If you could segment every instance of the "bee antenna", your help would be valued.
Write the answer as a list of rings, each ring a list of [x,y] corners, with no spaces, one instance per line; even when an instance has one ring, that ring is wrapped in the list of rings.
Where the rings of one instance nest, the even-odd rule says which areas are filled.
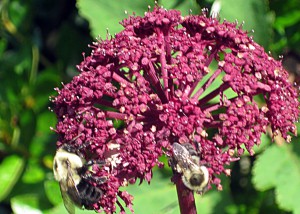
[[[70,141],[70,142],[74,142],[76,140],[80,137],[83,136],[83,133],[81,133],[79,134]]]
[[[201,154],[201,146],[199,142],[195,140],[194,139],[193,143],[196,149],[196,152],[199,153],[200,152]]]

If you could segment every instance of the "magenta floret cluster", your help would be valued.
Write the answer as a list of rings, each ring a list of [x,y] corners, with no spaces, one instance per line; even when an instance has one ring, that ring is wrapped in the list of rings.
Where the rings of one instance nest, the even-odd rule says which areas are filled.
[[[207,16],[204,12],[203,15],[182,17],[179,11],[156,7],[153,11],[145,13],[144,17],[131,16],[123,21],[124,30],[117,34],[112,38],[95,42],[91,45],[92,51],[78,67],[80,74],[61,89],[57,89],[58,95],[53,100],[58,120],[56,131],[59,136],[58,146],[67,143],[71,143],[78,147],[87,159],[106,159],[108,163],[104,168],[95,168],[95,176],[107,176],[109,181],[99,186],[106,194],[94,206],[96,210],[102,209],[108,213],[115,212],[117,204],[123,210],[120,199],[132,210],[132,196],[118,188],[138,180],[150,182],[152,175],[152,168],[156,165],[163,167],[158,158],[164,154],[171,155],[172,142],[197,142],[202,162],[208,164],[211,177],[210,184],[214,184],[221,190],[220,179],[216,176],[222,173],[229,174],[225,167],[236,159],[235,150],[238,156],[244,153],[243,145],[253,155],[252,147],[259,144],[261,134],[266,132],[266,128],[270,125],[273,135],[280,135],[289,142],[292,134],[296,134],[295,124],[299,114],[298,93],[288,81],[288,74],[283,68],[280,61],[276,61],[266,53],[263,48],[253,41],[237,24],[225,21],[221,24],[217,19]],[[227,97],[226,94],[229,90],[235,96]],[[216,86],[218,79],[221,83]],[[75,141],[71,140],[79,136]]]

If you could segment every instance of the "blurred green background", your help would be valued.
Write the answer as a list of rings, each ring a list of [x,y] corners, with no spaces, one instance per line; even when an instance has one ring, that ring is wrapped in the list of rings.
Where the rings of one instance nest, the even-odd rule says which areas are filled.
[[[54,113],[47,109],[51,105],[48,97],[55,94],[53,87],[61,87],[61,82],[67,82],[78,73],[75,66],[83,60],[82,52],[91,53],[88,47],[99,35],[105,39],[108,30],[111,35],[123,29],[118,23],[127,16],[125,10],[131,15],[133,11],[138,15],[143,15],[149,5],[154,5],[154,1],[130,0],[68,0],[1,0],[0,5],[1,22],[0,27],[0,213],[30,214],[35,213],[66,213],[60,195],[58,184],[54,181],[52,171],[52,161],[56,146],[56,137],[49,127],[55,127],[56,121]],[[233,170],[231,178],[222,177],[223,191],[211,190],[201,197],[196,195],[198,214],[214,213],[242,214],[271,213],[300,213],[300,149],[299,138],[295,137],[290,145],[283,145],[279,139],[273,145],[268,135],[263,135],[262,146],[255,149],[256,155],[252,157],[246,155],[231,166]],[[204,7],[219,13],[220,18],[232,21],[245,22],[244,27],[253,35],[256,42],[262,45],[276,58],[280,55],[284,56],[283,61],[292,78],[299,82],[300,66],[300,0],[215,0],[165,0],[158,3],[165,7],[181,10],[182,14],[187,15],[191,9],[193,14],[199,14]],[[164,169],[154,169],[154,177],[150,186],[146,184],[130,186],[126,189],[134,196],[134,208],[136,214],[179,213],[175,186],[170,181],[171,169]],[[79,211],[76,213],[95,213],[92,211]]]

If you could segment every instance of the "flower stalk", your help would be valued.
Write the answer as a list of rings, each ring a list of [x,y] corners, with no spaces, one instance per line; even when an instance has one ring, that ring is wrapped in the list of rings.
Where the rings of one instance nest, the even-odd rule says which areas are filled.
[[[176,186],[178,201],[179,205],[181,214],[197,214],[196,206],[195,202],[194,195],[193,191],[192,191],[187,188],[186,187],[180,179],[179,178],[177,184],[176,182]]]

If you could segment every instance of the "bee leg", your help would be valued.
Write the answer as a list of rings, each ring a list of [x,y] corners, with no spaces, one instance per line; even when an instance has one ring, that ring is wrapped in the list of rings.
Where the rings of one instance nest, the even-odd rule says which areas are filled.
[[[200,165],[202,166],[206,166],[204,167],[210,168],[211,166],[212,165],[208,163],[204,163],[202,164]]]
[[[208,191],[208,185],[207,185],[201,190],[196,191],[196,193],[202,196],[204,193]]]
[[[96,177],[90,174],[84,174],[82,177],[83,179],[89,181],[93,181],[99,184],[105,183],[107,181],[107,177],[106,176]]]
[[[177,169],[177,165],[176,167],[177,164],[176,161],[172,158],[169,158],[168,163],[171,168],[172,168],[174,174],[174,170],[176,173]]]
[[[105,183],[107,181],[107,177],[105,176],[101,176],[103,177],[99,177],[95,178],[95,181],[100,184]]]
[[[169,158],[168,163],[171,168],[172,168],[173,174],[180,173],[178,174],[182,173],[182,169],[181,168],[177,162],[177,161],[173,159],[175,158]]]
[[[86,164],[85,162],[85,167],[88,167],[93,165],[96,164],[100,166],[102,166],[106,164],[105,160],[89,160]]]
[[[181,145],[184,146],[188,151],[191,156],[198,156],[199,155],[193,146],[189,143],[185,143]]]

